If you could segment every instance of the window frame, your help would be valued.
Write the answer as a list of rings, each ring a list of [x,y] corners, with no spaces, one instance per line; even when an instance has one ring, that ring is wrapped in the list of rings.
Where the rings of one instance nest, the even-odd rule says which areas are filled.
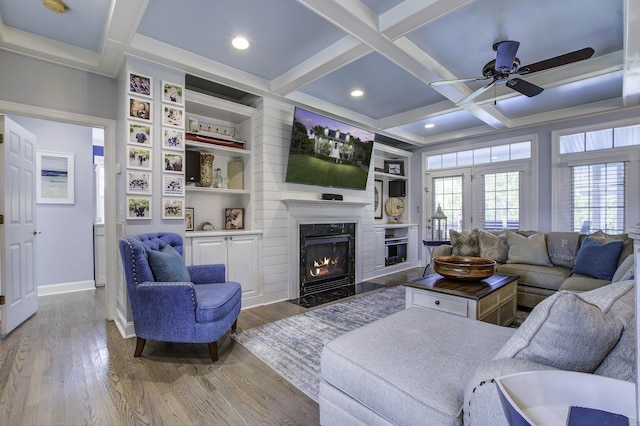
[[[573,153],[560,154],[560,137],[580,133],[584,133],[630,126],[640,125],[640,118],[624,119],[588,126],[582,126],[552,131],[552,206],[552,231],[572,231],[571,221],[560,210],[564,207],[566,198],[571,196],[571,186],[563,182],[563,177],[567,175],[567,171],[573,166],[617,162],[621,161],[626,162],[625,215],[624,227],[625,232],[632,226],[640,222],[640,145],[619,147]]]

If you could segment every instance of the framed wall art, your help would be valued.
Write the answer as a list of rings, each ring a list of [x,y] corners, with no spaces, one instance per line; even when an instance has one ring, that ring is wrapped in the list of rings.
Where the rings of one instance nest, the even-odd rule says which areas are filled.
[[[127,120],[129,131],[129,135],[127,143],[134,145],[141,145],[152,146],[152,126],[130,120]]]
[[[166,126],[172,126],[182,128],[184,128],[184,109],[181,107],[170,105],[163,105],[162,124]]]
[[[384,165],[385,173],[402,176],[404,176],[404,161],[385,160]]]
[[[184,198],[162,198],[162,219],[184,219]]]
[[[185,231],[194,231],[194,208],[190,207],[186,207],[185,210],[185,218],[184,216],[185,224]]]
[[[150,197],[126,197],[127,207],[127,213],[126,218],[131,220],[152,219],[151,199]]]
[[[128,155],[127,168],[134,169],[148,170],[151,171],[152,169],[152,151],[150,148],[142,147],[138,147],[128,146]]]
[[[182,174],[184,169],[183,170],[184,160],[184,153],[180,152],[163,151],[163,172],[170,173],[177,173]]]
[[[150,172],[127,170],[127,188],[126,192],[129,194],[147,195],[151,195],[152,193],[151,187],[152,183],[152,175]]]
[[[244,229],[244,208],[225,208],[225,230],[233,230]]]
[[[152,78],[144,75],[132,72],[129,72],[129,88],[128,92],[135,95],[150,98],[152,97]]]
[[[184,150],[184,132],[182,129],[163,127],[162,129],[163,133],[162,146],[165,149],[180,150],[180,151]]]
[[[162,102],[164,102],[184,106],[184,99],[183,95],[184,89],[182,85],[180,85],[164,81],[162,83]]]
[[[36,194],[36,202],[40,204],[74,204],[74,153],[68,153],[45,151],[36,151],[36,171],[37,175]]]
[[[130,96],[128,98],[128,117],[134,119],[145,121],[150,123],[152,120],[152,102],[148,100]]]
[[[374,180],[374,219],[383,219],[383,211],[382,207],[383,201],[383,180]]]
[[[162,196],[183,196],[185,192],[185,180],[184,176],[182,176],[171,174],[163,174],[162,179]]]

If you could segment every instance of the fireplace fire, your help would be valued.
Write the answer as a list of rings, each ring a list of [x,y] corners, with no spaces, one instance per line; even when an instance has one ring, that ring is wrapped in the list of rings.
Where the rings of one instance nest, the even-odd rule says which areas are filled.
[[[307,295],[347,286],[354,284],[355,278],[355,228],[354,224],[300,225],[300,297]]]

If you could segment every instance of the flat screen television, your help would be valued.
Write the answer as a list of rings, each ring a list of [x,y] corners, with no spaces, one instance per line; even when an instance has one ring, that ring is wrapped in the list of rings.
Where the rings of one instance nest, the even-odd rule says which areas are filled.
[[[357,127],[296,107],[294,113],[286,176],[286,182],[320,186],[366,190],[375,134]]]

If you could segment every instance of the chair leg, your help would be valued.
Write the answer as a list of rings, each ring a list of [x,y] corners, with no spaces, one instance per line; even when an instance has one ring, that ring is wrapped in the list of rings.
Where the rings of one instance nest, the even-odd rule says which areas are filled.
[[[236,331],[237,325],[237,318],[232,325],[231,328],[232,331]]]
[[[218,357],[217,342],[211,342],[208,344],[209,348],[210,356],[213,362],[217,362],[218,361]]]
[[[134,357],[140,357],[146,342],[146,339],[145,339],[138,337],[137,336],[136,346],[134,354]]]

